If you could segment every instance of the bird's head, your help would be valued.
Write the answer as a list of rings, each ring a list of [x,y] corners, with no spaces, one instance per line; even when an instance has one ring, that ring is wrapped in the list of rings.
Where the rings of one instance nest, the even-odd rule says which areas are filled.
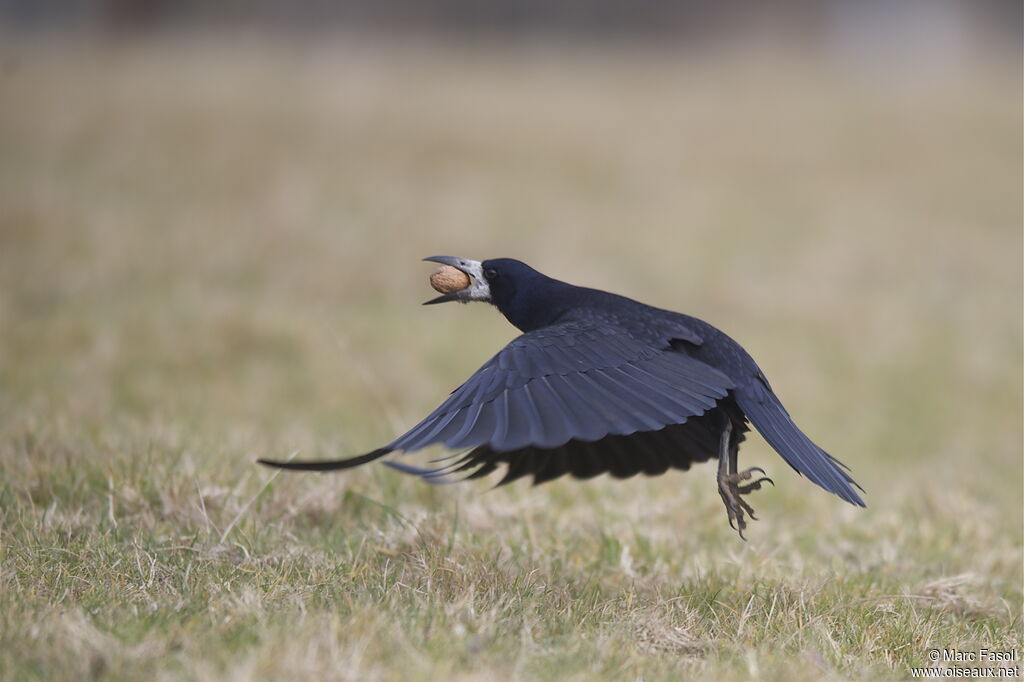
[[[481,262],[469,259],[446,256],[436,256],[423,259],[454,268],[467,276],[469,280],[468,285],[455,290],[438,289],[446,293],[428,301],[424,305],[455,301],[466,303],[473,301],[489,302],[494,305],[516,326],[522,329],[532,325],[537,314],[543,312],[543,291],[551,291],[551,286],[560,284],[518,260],[506,258],[492,259]]]

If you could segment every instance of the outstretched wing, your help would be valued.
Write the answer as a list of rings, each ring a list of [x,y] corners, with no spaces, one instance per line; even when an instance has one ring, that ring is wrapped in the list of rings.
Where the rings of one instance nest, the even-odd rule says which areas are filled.
[[[390,449],[412,451],[440,443],[453,450],[487,445],[496,452],[510,451],[529,446],[552,449],[571,440],[596,441],[608,435],[626,435],[639,431],[656,430],[704,413],[724,396],[733,383],[721,372],[682,354],[640,344],[623,330],[609,326],[589,327],[570,322],[521,335],[490,360],[422,422],[389,445]]]
[[[485,447],[492,452],[510,452],[526,448],[551,449],[572,441],[593,442],[609,436],[623,436],[642,431],[656,431],[707,412],[734,386],[731,380],[723,373],[702,362],[670,349],[668,339],[663,347],[638,342],[629,332],[615,325],[566,322],[518,336],[476,372],[443,403],[417,425],[382,449],[353,459],[328,462],[265,462],[285,468],[315,470],[349,468],[394,451],[414,451],[438,444],[454,449]]]

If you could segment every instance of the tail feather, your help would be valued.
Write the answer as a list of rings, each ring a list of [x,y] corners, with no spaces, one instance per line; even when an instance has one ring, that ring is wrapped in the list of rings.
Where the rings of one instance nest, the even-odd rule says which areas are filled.
[[[826,490],[857,506],[867,507],[854,487],[863,492],[863,488],[848,474],[849,468],[813,443],[798,427],[773,392],[760,382],[743,388],[736,393],[737,402],[752,424],[772,447],[798,472]]]

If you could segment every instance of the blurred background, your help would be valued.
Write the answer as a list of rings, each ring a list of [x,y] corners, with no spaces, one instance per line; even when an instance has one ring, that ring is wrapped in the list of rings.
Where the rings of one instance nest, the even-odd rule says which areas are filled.
[[[1020,41],[1021,4],[1007,0],[960,2],[956,0],[898,0],[894,2],[839,0],[783,0],[767,5],[749,0],[725,4],[694,0],[667,3],[631,3],[620,0],[573,0],[557,3],[528,0],[470,2],[466,0],[345,0],[339,3],[328,0],[227,0],[4,0],[0,4],[6,21],[19,28],[61,28],[96,30],[191,29],[210,28],[323,31],[345,28],[391,30],[464,31],[485,30],[507,35],[523,35],[538,32],[653,37],[689,42],[732,40],[747,32],[784,34],[789,39],[799,34],[817,43],[845,43],[844,48],[863,49],[890,42],[889,49],[901,44],[904,58],[927,44],[945,53],[961,51],[964,39]]]
[[[0,4],[0,337],[0,415],[9,432],[37,423],[169,425],[221,441],[243,432],[283,450],[362,450],[411,422],[513,334],[488,309],[421,309],[428,269],[418,258],[435,254],[518,257],[555,276],[705,317],[751,347],[798,416],[854,463],[884,451],[884,469],[987,454],[1021,471],[1021,142],[1020,3],[1012,2],[801,0],[771,4],[578,2],[169,2],[165,0],[3,0]]]
[[[438,490],[375,466],[334,477],[279,477],[264,494],[256,457],[336,457],[365,452],[410,426],[516,333],[488,306],[418,306],[431,295],[424,256],[517,257],[551,275],[705,318],[747,346],[806,432],[850,466],[867,491],[868,510],[849,508],[793,475],[758,437],[744,444],[743,463],[766,467],[779,487],[758,493],[759,520],[744,551],[761,563],[707,592],[745,612],[751,582],[820,581],[838,566],[881,594],[924,593],[951,575],[998,614],[993,628],[1019,629],[1022,519],[1022,139],[1021,4],[1002,0],[792,0],[769,3],[577,1],[0,0],[0,521],[19,589],[7,591],[8,635],[72,602],[104,633],[164,613],[173,635],[180,602],[202,622],[210,602],[244,620],[336,613],[336,600],[316,605],[299,577],[295,600],[263,612],[186,586],[160,601],[149,588],[68,597],[68,572],[101,586],[140,545],[191,561],[193,543],[208,543],[202,561],[274,566],[280,551],[334,572],[344,549],[359,557],[366,537],[386,547],[365,575],[387,574],[391,557],[419,552],[396,521],[366,511],[368,498],[452,539],[454,562],[498,555],[519,576],[550,560],[552,583],[631,585],[667,594],[740,563],[708,470],[645,480],[512,486],[483,496],[484,483]],[[2,648],[46,661],[61,649],[67,676],[85,676],[87,663],[55,625],[56,647],[29,633]],[[185,669],[222,655],[219,619],[179,656]],[[72,547],[84,562],[50,570],[49,563],[49,545]],[[849,668],[881,660],[869,636]],[[600,571],[577,568],[602,546],[610,558]],[[990,626],[936,612],[961,633]],[[404,622],[371,593],[366,612]],[[223,554],[221,530],[240,520],[231,553]],[[924,650],[893,642],[892,661]],[[161,587],[189,573],[172,565]],[[788,633],[765,645],[793,649]]]
[[[847,446],[848,460],[891,449],[885,462],[923,462],[939,453],[1003,452],[1019,471],[1021,367],[1021,13],[1020,2],[802,0],[774,3],[351,1],[0,0],[0,368],[3,421],[80,419],[189,420],[218,434],[258,424],[290,443],[316,449],[327,432],[361,449],[407,424],[513,334],[489,309],[419,309],[429,268],[417,259],[432,254],[520,257],[549,274],[705,317],[748,345],[798,414]],[[366,409],[367,392],[393,412],[386,420]]]

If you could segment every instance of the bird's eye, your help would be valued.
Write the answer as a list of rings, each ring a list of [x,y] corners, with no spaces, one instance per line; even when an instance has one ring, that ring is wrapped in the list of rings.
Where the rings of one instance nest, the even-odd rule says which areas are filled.
[[[487,280],[493,280],[498,278],[498,273],[496,269],[492,268],[488,268],[484,271],[484,275]]]

